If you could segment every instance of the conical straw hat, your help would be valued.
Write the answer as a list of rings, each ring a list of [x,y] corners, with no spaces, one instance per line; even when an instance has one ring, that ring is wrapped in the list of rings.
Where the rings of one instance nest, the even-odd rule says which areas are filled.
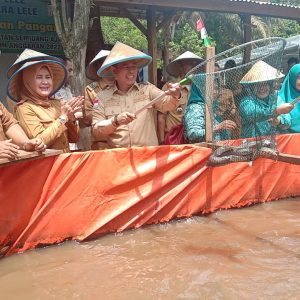
[[[181,62],[188,61],[195,61],[195,66],[198,64],[202,63],[204,60],[204,59],[197,55],[189,51],[187,51],[185,52],[176,58],[166,66],[166,70],[168,73],[169,74],[174,77],[178,77],[179,75],[179,70]]]
[[[97,64],[102,61],[103,62],[110,52],[111,51],[105,50],[101,50],[95,57],[88,65],[85,70],[86,76],[87,78],[93,81],[97,81],[99,78],[99,76],[97,74]]]
[[[270,81],[279,79],[284,77],[284,75],[278,70],[263,61],[259,60],[261,61],[256,62],[251,68],[244,76],[239,83],[244,84],[251,84],[259,82]]]
[[[112,49],[109,55],[108,55],[100,69],[96,72],[99,77],[109,77],[113,76],[113,74],[110,67],[119,63],[134,60],[138,63],[138,68],[141,68],[151,63],[152,59],[151,56],[147,55],[144,53],[131,47],[120,42],[117,42]]]
[[[10,77],[7,84],[7,94],[10,98],[16,102],[20,101],[21,95],[22,75],[22,71],[25,69],[37,64],[45,64],[51,69],[53,76],[53,89],[50,96],[54,94],[61,88],[65,81],[67,77],[67,71],[64,64],[62,62],[49,60],[43,60],[39,61],[27,62]]]
[[[43,59],[55,61],[62,61],[59,58],[52,56],[39,52],[29,49],[25,49],[20,55],[11,67],[8,69],[7,74],[7,78],[11,77],[14,72],[18,69],[19,69],[21,65],[27,62],[32,61],[37,61]]]

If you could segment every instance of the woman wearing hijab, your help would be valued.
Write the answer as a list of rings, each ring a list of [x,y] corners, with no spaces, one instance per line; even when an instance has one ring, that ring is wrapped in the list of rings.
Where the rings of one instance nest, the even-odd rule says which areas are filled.
[[[10,77],[8,84],[8,96],[17,102],[16,116],[24,130],[30,138],[38,137],[50,148],[60,150],[64,152],[69,152],[69,142],[76,142],[78,139],[78,126],[74,123],[75,119],[74,112],[81,108],[83,98],[79,97],[73,99],[67,103],[61,104],[61,100],[56,100],[51,97],[56,91],[60,89],[66,78],[66,70],[63,64],[59,61],[45,60],[40,61],[26,62]]]
[[[294,106],[290,104],[282,104],[277,107],[277,95],[274,89],[274,82],[284,76],[283,74],[263,61],[257,61],[242,79],[240,83],[244,85],[246,88],[248,95],[241,100],[240,107],[240,111],[242,123],[242,138],[273,135],[282,130],[284,130],[290,127],[290,119],[285,114],[289,113],[293,108]]]
[[[202,75],[197,75],[200,77],[194,81],[197,81],[197,86],[193,83],[191,89],[189,100],[184,117],[184,135],[186,142],[191,143],[196,143],[205,141],[205,102],[203,96],[205,85],[204,83],[206,74]],[[212,109],[213,113],[213,140],[224,140],[233,138],[232,132],[237,129],[237,124],[232,120],[226,118],[226,116],[220,114],[220,99],[224,94],[224,90],[220,88],[220,84],[218,80],[215,81],[214,96],[213,105]],[[201,91],[198,87],[204,87]]]
[[[291,68],[286,77],[279,92],[278,99],[278,103],[282,104],[283,103],[290,103],[298,97],[300,96],[300,64],[296,64]],[[290,126],[288,130],[289,132],[293,133],[300,132],[300,108],[299,104],[294,106],[296,107],[287,115],[286,114],[286,118],[289,118],[290,122]]]

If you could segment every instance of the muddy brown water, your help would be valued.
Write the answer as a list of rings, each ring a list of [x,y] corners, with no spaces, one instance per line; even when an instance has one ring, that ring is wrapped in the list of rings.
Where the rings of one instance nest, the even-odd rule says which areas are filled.
[[[0,299],[44,299],[176,299],[300,299],[300,198],[261,204],[246,208],[222,211],[203,217],[198,217],[152,226],[115,235],[111,234],[94,241],[82,244],[70,242],[11,256],[0,261]]]

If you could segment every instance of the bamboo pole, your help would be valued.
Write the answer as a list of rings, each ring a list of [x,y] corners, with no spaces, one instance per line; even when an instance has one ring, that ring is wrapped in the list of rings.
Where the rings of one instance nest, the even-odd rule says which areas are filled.
[[[213,111],[212,106],[213,108],[214,80],[214,75],[215,61],[213,58],[215,55],[215,47],[207,47],[206,50],[206,60],[208,60],[207,64],[206,65],[206,72],[205,93],[205,99],[206,103],[205,108],[205,141],[208,143],[212,142],[213,138]]]

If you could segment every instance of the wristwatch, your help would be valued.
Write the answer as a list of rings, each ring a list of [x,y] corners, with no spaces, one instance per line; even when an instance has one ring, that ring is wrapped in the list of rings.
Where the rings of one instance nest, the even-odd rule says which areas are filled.
[[[66,124],[68,122],[68,118],[67,115],[61,115],[59,116],[59,120],[62,124]]]

